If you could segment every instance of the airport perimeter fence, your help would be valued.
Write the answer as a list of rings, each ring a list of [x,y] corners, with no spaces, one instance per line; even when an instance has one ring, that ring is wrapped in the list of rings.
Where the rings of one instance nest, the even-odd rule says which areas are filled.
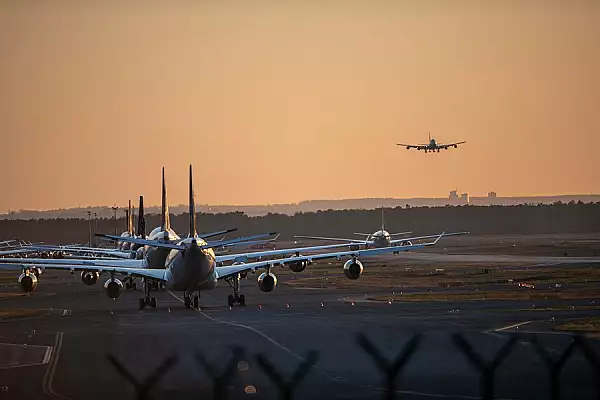
[[[600,359],[584,336],[573,335],[566,349],[558,356],[544,348],[535,335],[511,334],[493,357],[486,359],[463,334],[457,333],[452,335],[452,341],[456,350],[464,356],[472,368],[479,374],[480,390],[479,398],[486,400],[495,398],[496,372],[520,341],[526,338],[531,344],[545,367],[551,400],[557,400],[568,396],[561,397],[561,371],[577,349],[587,361],[593,372],[596,386],[596,398],[600,398]],[[195,352],[195,361],[212,382],[212,397],[199,397],[220,400],[231,398],[228,392],[229,386],[240,370],[240,364],[251,360],[270,381],[278,399],[287,400],[294,398],[297,390],[319,361],[319,353],[315,351],[309,352],[304,360],[298,363],[293,374],[286,376],[279,369],[264,353],[250,355],[243,347],[234,347],[230,358],[225,367],[220,370],[199,351]],[[357,344],[370,358],[381,375],[380,388],[381,398],[390,400],[403,398],[401,391],[403,373],[414,355],[418,352],[423,338],[423,334],[415,334],[405,345],[393,360],[388,360],[379,349],[366,335],[360,333],[356,335]],[[143,379],[135,378],[125,364],[113,355],[108,355],[108,361],[123,378],[133,386],[135,399],[149,399],[164,377],[178,364],[179,358],[176,354],[169,357]],[[442,397],[455,398],[451,394]]]

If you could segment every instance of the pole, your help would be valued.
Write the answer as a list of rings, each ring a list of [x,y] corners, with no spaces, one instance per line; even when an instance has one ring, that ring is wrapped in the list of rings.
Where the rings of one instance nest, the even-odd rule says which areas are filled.
[[[89,209],[87,212],[88,216],[89,234],[89,240],[88,244],[91,248],[92,244],[92,233],[91,216],[91,212]]]
[[[112,208],[114,215],[114,234],[116,237],[118,233],[117,232],[118,227],[117,226],[117,214],[118,206],[117,208],[116,205],[112,207]]]
[[[97,213],[94,213],[95,222],[94,233],[98,233],[98,222]],[[98,242],[97,237],[94,237],[94,247],[98,247]]]

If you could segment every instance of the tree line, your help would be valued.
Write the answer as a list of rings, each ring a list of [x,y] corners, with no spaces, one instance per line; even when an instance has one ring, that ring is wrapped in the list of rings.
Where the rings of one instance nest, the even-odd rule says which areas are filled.
[[[559,203],[548,205],[487,206],[403,207],[384,209],[385,228],[389,233],[411,231],[415,234],[426,234],[444,231],[469,231],[474,234],[536,234],[559,233],[600,233],[600,203]],[[290,240],[295,235],[311,235],[341,237],[352,237],[354,232],[371,233],[381,228],[381,210],[330,210],[306,213],[297,213],[291,216],[283,214],[268,214],[264,216],[250,217],[241,212],[222,213],[218,214],[197,213],[198,233],[216,231],[229,228],[238,228],[237,232],[229,234],[229,238],[273,231],[281,232],[280,240]],[[80,219],[54,219],[0,220],[0,240],[16,239],[57,244],[88,243],[90,224],[93,232],[121,235],[126,226],[125,219],[101,218],[96,220]],[[189,221],[188,214],[171,215],[171,227],[182,237],[187,236]],[[146,215],[147,233],[160,224],[160,215]]]

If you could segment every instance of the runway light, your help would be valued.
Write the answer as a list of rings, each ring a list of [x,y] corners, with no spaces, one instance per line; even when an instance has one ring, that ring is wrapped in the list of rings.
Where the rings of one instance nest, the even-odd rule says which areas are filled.
[[[353,302],[352,300],[351,305],[354,306],[355,304],[354,300]]]
[[[290,307],[289,303],[286,303],[285,307],[288,308]]]
[[[171,313],[171,309],[169,307],[168,309],[168,313]]]
[[[262,309],[262,305],[260,303],[258,306],[259,309]]]
[[[321,307],[324,307],[324,303],[322,301],[321,303]]]
[[[249,385],[244,388],[244,392],[247,394],[256,394],[257,392],[257,391],[256,387],[252,385]]]
[[[232,310],[232,308],[233,307],[229,306],[229,310]]]
[[[391,306],[392,302],[391,300],[387,302],[389,303],[387,304],[390,304]]]

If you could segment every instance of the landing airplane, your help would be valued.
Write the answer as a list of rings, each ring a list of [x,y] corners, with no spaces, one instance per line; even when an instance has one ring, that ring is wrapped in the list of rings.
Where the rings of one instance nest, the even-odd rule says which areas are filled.
[[[445,234],[437,235],[436,240],[428,243],[363,250],[353,247],[349,250],[304,256],[298,253],[306,248],[296,249],[297,255],[291,257],[247,263],[238,262],[228,266],[219,266],[219,261],[213,250],[214,245],[206,241],[196,233],[195,205],[192,176],[192,169],[190,165],[189,200],[189,233],[187,238],[177,243],[166,243],[133,238],[121,238],[130,242],[170,250],[164,268],[139,268],[132,265],[139,260],[124,260],[117,264],[113,261],[99,261],[75,263],[64,260],[52,260],[48,263],[44,263],[44,268],[92,273],[96,280],[100,273],[107,272],[111,277],[103,284],[109,298],[118,298],[123,285],[115,276],[117,273],[156,281],[163,282],[168,290],[183,291],[185,308],[198,307],[200,291],[214,289],[219,280],[224,280],[233,288],[233,294],[228,296],[229,307],[235,304],[245,305],[245,296],[239,292],[241,274],[266,269],[258,278],[259,289],[264,292],[270,292],[277,286],[277,278],[270,270],[277,265],[289,265],[291,270],[300,272],[315,260],[350,257],[343,265],[344,275],[349,279],[356,280],[362,275],[364,268],[358,258],[399,251],[415,250],[435,245]],[[25,259],[20,262],[0,264],[0,268],[23,268],[18,280],[24,292],[31,292],[37,287],[38,281],[34,270],[38,263]],[[145,297],[139,300],[140,310],[148,306],[155,308],[157,304],[155,298],[151,296],[151,285],[145,285]],[[266,235],[229,240],[227,244],[256,239]],[[131,267],[125,267],[121,264],[126,261],[130,262]],[[112,235],[101,235],[108,238]]]
[[[418,150],[424,150],[425,153],[432,152],[439,152],[441,148],[445,150],[451,147],[456,148],[458,147],[458,145],[466,143],[466,141],[457,142],[453,143],[445,144],[441,144],[437,143],[435,139],[432,139],[429,132],[429,143],[425,144],[412,145],[410,144],[402,144],[398,143],[397,146],[405,146],[409,151],[412,147]]]

